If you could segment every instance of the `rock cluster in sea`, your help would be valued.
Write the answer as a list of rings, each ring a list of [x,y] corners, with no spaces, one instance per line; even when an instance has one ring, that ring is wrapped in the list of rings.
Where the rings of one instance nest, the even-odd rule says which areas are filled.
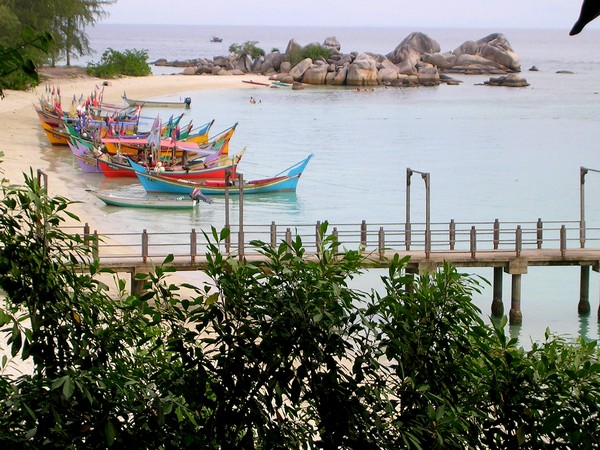
[[[336,37],[328,37],[321,45],[331,50],[331,56],[327,59],[321,57],[315,60],[307,58],[292,66],[286,55],[304,48],[293,39],[289,42],[285,53],[275,51],[255,59],[249,57],[219,56],[209,59],[201,58],[183,61],[158,60],[154,64],[158,66],[182,67],[185,75],[243,75],[253,73],[265,75],[272,79],[288,83],[303,83],[315,85],[338,85],[361,86],[383,85],[396,86],[434,86],[442,83],[455,84],[459,82],[448,74],[481,74],[502,75],[506,77],[494,78],[484,84],[517,87],[529,85],[526,81],[517,74],[521,69],[519,58],[504,35],[500,33],[491,34],[476,41],[467,41],[451,52],[441,52],[440,45],[432,38],[421,32],[413,32],[400,42],[394,50],[385,55],[368,52],[360,53],[343,53]]]

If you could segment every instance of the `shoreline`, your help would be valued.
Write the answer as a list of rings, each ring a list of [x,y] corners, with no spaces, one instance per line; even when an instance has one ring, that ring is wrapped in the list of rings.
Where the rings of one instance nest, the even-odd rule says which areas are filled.
[[[74,204],[68,209],[79,217],[81,225],[88,223],[92,228],[102,232],[103,214],[97,206],[80,200],[81,195],[68,186],[65,179],[61,174],[52,153],[53,147],[48,141],[42,129],[33,105],[37,103],[39,97],[45,94],[46,86],[60,87],[63,104],[73,97],[86,96],[93,92],[96,85],[102,85],[106,80],[85,75],[79,71],[66,68],[40,69],[40,85],[28,91],[4,90],[5,97],[0,102],[0,151],[4,152],[0,166],[5,179],[14,184],[23,184],[23,173],[29,173],[30,167],[35,177],[38,169],[44,171],[48,176],[48,195],[53,196],[62,196],[79,203]],[[149,100],[163,96],[207,89],[240,89],[253,88],[251,84],[243,83],[240,76],[190,76],[177,74],[175,75],[152,75],[144,77],[129,77],[107,80],[104,89],[104,101],[108,103],[124,103],[121,97],[124,91],[132,98]],[[268,82],[268,77],[253,74],[253,80]]]

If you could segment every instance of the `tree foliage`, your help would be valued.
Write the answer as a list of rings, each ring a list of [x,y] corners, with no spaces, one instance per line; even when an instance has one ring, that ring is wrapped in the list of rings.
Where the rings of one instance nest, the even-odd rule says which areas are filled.
[[[596,448],[600,438],[600,369],[596,342],[567,342],[551,336],[526,352],[504,334],[504,323],[496,329],[485,324],[470,297],[480,289],[481,280],[462,274],[448,264],[435,273],[415,276],[406,272],[407,258],[394,257],[380,291],[365,292],[350,288],[347,280],[360,275],[363,262],[360,252],[341,250],[336,236],[327,234],[327,223],[319,229],[321,251],[317,258],[306,258],[301,238],[274,246],[258,241],[252,243],[265,260],[260,265],[222,253],[230,231],[211,229],[207,251],[209,282],[200,286],[169,284],[172,256],[150,274],[138,274],[144,294],[128,296],[118,278],[119,292],[111,292],[98,280],[99,268],[93,258],[89,238],[62,232],[70,203],[66,198],[49,197],[30,172],[23,187],[3,184],[0,205],[0,286],[6,294],[0,317],[4,346],[15,361],[32,361],[33,372],[18,376],[0,375],[0,441],[8,448],[56,448],[371,449],[413,449]],[[4,358],[2,368],[10,367],[11,361]]]
[[[54,37],[54,41],[49,49],[49,53],[40,53],[32,57],[38,63],[45,61],[49,58],[54,65],[58,59],[64,58],[69,66],[71,62],[71,57],[87,55],[91,52],[85,27],[94,24],[106,15],[104,8],[117,0],[48,0],[41,2],[37,0],[21,0],[17,1],[5,0],[0,0],[0,24],[5,24],[5,27],[0,26],[0,43],[13,41],[24,28],[28,27],[36,30],[41,33],[51,33]]]
[[[247,56],[254,59],[265,55],[264,49],[257,47],[258,41],[247,41],[241,44],[234,43],[230,45],[229,50],[230,54],[237,59],[242,58]]]
[[[47,51],[52,41],[52,36],[48,33],[35,33],[29,28],[25,28],[22,32],[17,45],[13,45],[6,47],[0,44],[0,98],[4,98],[3,90],[8,88],[17,89],[25,89],[39,84],[39,76],[34,62],[30,56],[29,50],[33,48],[43,52]]]

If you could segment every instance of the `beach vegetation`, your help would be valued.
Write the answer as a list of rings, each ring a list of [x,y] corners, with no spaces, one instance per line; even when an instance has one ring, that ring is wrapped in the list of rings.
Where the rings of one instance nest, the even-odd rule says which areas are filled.
[[[293,67],[303,60],[309,58],[313,61],[315,61],[322,58],[326,60],[331,57],[331,50],[327,48],[317,44],[311,44],[304,47],[294,47],[289,50],[286,54],[286,60],[289,61],[292,66]]]
[[[103,54],[99,62],[95,63],[89,63],[86,70],[89,75],[100,78],[117,78],[123,76],[146,76],[151,75],[152,71],[147,62],[148,56],[147,50],[129,49],[122,52],[109,48]]]
[[[42,52],[47,51],[53,40],[51,33],[36,33],[30,28],[25,28],[22,31],[16,44],[6,45],[0,44],[0,98],[3,98],[3,89],[10,89],[23,90],[39,84],[39,75],[35,64],[31,56],[31,50],[36,49]]]
[[[302,48],[298,47],[293,47],[289,49],[285,55],[286,60],[290,63],[292,67],[296,66],[297,64],[303,60]]]
[[[247,41],[241,44],[234,43],[229,46],[229,52],[234,58],[239,59],[247,56],[253,59],[255,59],[266,54],[263,49],[257,46],[258,41]]]
[[[0,440],[5,448],[155,448],[416,449],[592,448],[600,439],[600,377],[599,352],[595,342],[568,342],[548,334],[545,341],[526,351],[505,335],[505,318],[498,326],[486,325],[472,299],[486,281],[458,271],[448,263],[434,273],[415,275],[406,270],[411,260],[394,256],[378,290],[367,292],[350,287],[348,281],[361,274],[364,261],[360,251],[344,250],[325,222],[318,231],[319,257],[307,259],[301,238],[274,245],[254,240],[253,250],[264,257],[264,263],[245,261],[223,252],[230,230],[207,230],[206,273],[209,281],[200,285],[170,283],[172,255],[150,272],[136,275],[142,293],[127,293],[125,282],[100,266],[93,253],[98,239],[65,231],[65,219],[78,220],[69,210],[72,202],[62,197],[51,197],[31,171],[22,186],[3,182],[0,204],[0,287],[5,295],[0,307],[0,345],[7,354],[0,362]],[[17,362],[30,362],[32,371],[11,375],[8,370]],[[99,280],[101,276],[113,277],[116,289]]]
[[[13,10],[7,5],[0,3],[0,30],[2,30],[0,33],[0,45],[6,47],[11,46],[14,42],[14,37],[19,35],[19,21]]]
[[[315,44],[311,44],[306,46],[302,50],[302,55],[303,59],[309,58],[313,61],[315,61],[322,58],[326,60],[331,57],[331,50],[321,45]]]

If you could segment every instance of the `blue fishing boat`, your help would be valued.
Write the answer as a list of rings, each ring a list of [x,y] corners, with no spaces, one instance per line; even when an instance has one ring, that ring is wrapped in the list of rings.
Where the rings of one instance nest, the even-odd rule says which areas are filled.
[[[232,180],[226,185],[225,179],[215,179],[189,180],[169,178],[162,175],[136,170],[136,174],[141,184],[147,192],[163,192],[179,194],[191,194],[195,189],[205,195],[223,195],[227,190],[231,194],[239,194],[240,189],[246,194],[261,194],[279,192],[295,192],[299,180],[310,159],[315,155],[311,154],[306,158],[272,177],[244,182],[241,187],[239,179]]]

